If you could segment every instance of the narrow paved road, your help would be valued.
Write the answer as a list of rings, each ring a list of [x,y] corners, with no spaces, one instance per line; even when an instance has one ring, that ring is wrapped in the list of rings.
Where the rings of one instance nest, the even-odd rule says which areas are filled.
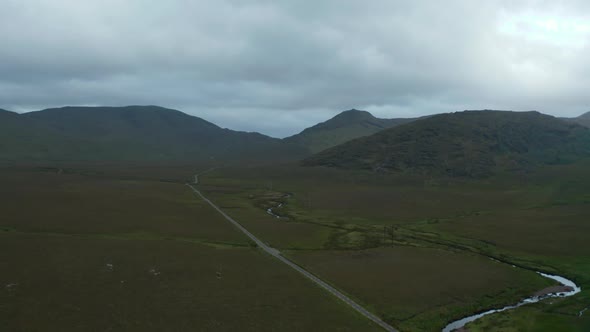
[[[344,302],[357,311],[380,326],[387,331],[393,332],[397,332],[397,330],[342,293],[322,280],[295,263],[281,255],[280,251],[265,244],[240,224],[221,210],[221,209],[208,199],[198,190],[193,185],[186,184],[205,201],[221,214],[224,218],[230,222],[252,240],[257,244],[257,246],[280,261],[289,266],[303,275]],[[198,175],[195,175],[195,184],[198,183]]]

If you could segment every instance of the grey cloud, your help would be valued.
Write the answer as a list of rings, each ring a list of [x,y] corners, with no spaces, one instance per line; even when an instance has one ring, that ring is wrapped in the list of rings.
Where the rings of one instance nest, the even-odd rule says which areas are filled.
[[[590,97],[586,92],[590,62],[587,58],[590,37],[589,6],[585,1],[500,1],[478,2],[463,0],[446,1],[444,7],[434,1],[281,1],[144,1],[4,0],[0,7],[0,107],[21,110],[73,104],[96,105],[155,104],[181,109],[234,129],[259,131],[279,136],[291,134],[310,124],[352,107],[371,110],[384,117],[412,116],[472,108],[535,109],[557,115],[574,115],[590,109]],[[544,30],[534,22],[554,19],[559,24],[580,24],[578,33]],[[525,28],[504,31],[508,19]]]

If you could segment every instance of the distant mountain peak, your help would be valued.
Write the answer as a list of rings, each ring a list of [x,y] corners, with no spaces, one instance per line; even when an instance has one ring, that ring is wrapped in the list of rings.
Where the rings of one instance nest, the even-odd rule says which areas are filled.
[[[361,110],[353,108],[348,110],[343,111],[337,115],[335,116],[350,114],[355,114],[372,115],[370,112],[363,110]]]
[[[579,119],[590,119],[590,111],[587,112],[582,114],[583,115],[578,116]]]
[[[349,109],[351,110],[344,111],[338,114],[331,119],[325,122],[327,122],[341,120],[356,121],[368,119],[376,119],[371,113],[367,111],[354,109]]]
[[[349,125],[362,122],[362,121],[379,120],[379,119],[373,116],[370,112],[356,109],[351,109],[340,113],[328,120],[324,122],[318,124],[313,127],[337,127]]]
[[[341,112],[327,121],[317,124],[304,130],[300,133],[285,139],[285,140],[305,147],[315,153],[348,141],[357,138],[370,135],[387,128],[412,121],[414,119],[382,119],[374,117],[371,113],[353,108],[349,110]]]

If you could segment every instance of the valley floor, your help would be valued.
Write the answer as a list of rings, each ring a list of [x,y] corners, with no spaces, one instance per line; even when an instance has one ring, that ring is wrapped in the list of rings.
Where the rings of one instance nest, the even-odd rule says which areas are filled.
[[[325,329],[344,331],[379,331],[378,327],[273,258],[256,249],[247,239],[206,204],[198,199],[182,182],[164,182],[142,176],[121,178],[121,173],[93,175],[48,170],[28,169],[1,172],[0,271],[0,320],[4,331],[295,331]]]
[[[436,331],[456,319],[491,308],[502,307],[555,284],[531,270],[562,274],[582,286],[582,293],[567,299],[553,299],[486,317],[467,326],[472,331],[500,330],[505,331],[584,331],[590,329],[590,316],[583,312],[590,304],[590,245],[586,240],[590,227],[590,198],[586,191],[590,183],[587,164],[551,167],[523,176],[504,175],[484,181],[397,176],[292,166],[218,168],[199,176],[198,187],[209,199],[267,244],[282,251],[283,255],[315,274],[401,331]],[[0,169],[0,287],[0,319],[11,330],[134,330],[299,331],[303,330],[378,331],[379,327],[274,258],[257,249],[255,244],[185,186],[199,170],[209,169],[211,165],[185,165],[181,167],[123,167],[16,167]]]
[[[590,182],[587,162],[573,165],[548,167],[529,174],[506,174],[484,180],[398,176],[317,168],[286,167],[262,168],[224,168],[211,173],[202,182],[202,189],[226,211],[297,262],[365,304],[391,324],[403,331],[439,330],[451,321],[475,313],[512,304],[554,284],[533,271],[539,271],[564,275],[583,287],[582,293],[567,299],[551,299],[510,312],[489,316],[468,326],[476,330],[480,324],[503,326],[521,331],[538,331],[557,321],[562,331],[583,331],[589,329],[590,319],[578,313],[588,306],[588,277],[590,246],[586,240],[589,231],[590,203],[586,190]],[[525,321],[515,317],[524,312],[531,312]]]

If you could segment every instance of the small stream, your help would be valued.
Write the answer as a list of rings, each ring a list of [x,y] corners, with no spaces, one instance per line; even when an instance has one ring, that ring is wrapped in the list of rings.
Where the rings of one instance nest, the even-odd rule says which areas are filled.
[[[494,309],[466,317],[448,324],[442,331],[445,332],[451,332],[464,326],[467,324],[487,315],[517,308],[526,304],[535,303],[548,298],[567,297],[572,296],[582,291],[581,288],[572,281],[566,278],[560,276],[547,274],[537,271],[537,273],[546,278],[554,280],[560,283],[561,285],[566,286],[572,289],[572,291],[552,293],[541,296],[532,296],[522,300],[516,304],[504,307],[500,309]],[[584,313],[582,312],[580,312],[580,316]]]
[[[279,205],[275,207],[269,208],[266,210],[267,214],[268,214],[276,218],[282,218],[282,217],[274,213],[273,209],[278,209],[282,207],[286,203],[280,203]],[[291,197],[291,196],[292,195],[288,194],[284,196],[283,195],[283,199],[287,199]]]
[[[282,203],[277,206],[273,208],[268,208],[267,211],[268,214],[276,218],[280,218],[282,217],[278,215],[273,212],[273,209],[277,208],[277,209],[282,207],[283,205],[283,203]]]

